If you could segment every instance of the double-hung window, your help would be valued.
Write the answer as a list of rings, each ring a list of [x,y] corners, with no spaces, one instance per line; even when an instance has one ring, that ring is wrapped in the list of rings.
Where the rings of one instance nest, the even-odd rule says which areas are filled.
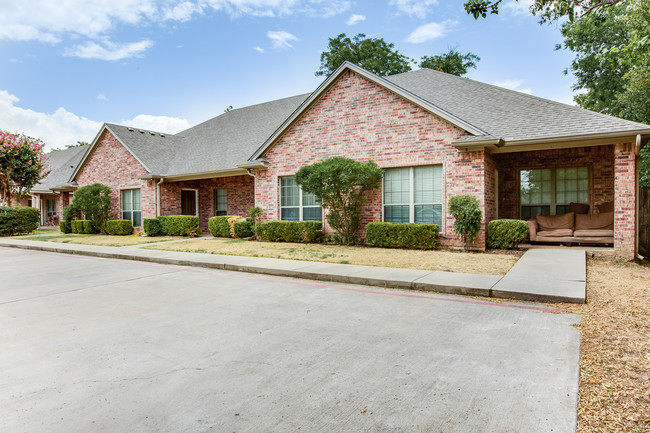
[[[122,214],[122,218],[131,221],[133,226],[137,227],[141,226],[141,204],[140,199],[141,193],[141,189],[133,189],[129,190],[121,190]]]
[[[587,167],[574,167],[572,168],[555,168],[532,170],[521,170],[520,175],[520,187],[521,219],[529,219],[539,215],[560,215],[568,212],[570,203],[576,203],[589,204],[589,173]]]
[[[46,202],[46,206],[47,218],[52,217],[56,215],[56,200],[54,199],[47,199]]]
[[[280,177],[280,214],[281,220],[296,221],[322,221],[322,207],[320,203],[313,194],[303,192],[296,182],[294,177]]]
[[[223,216],[227,215],[227,189],[215,189],[214,192],[214,202],[215,216]]]
[[[389,169],[385,170],[383,189],[384,213],[384,222],[390,222],[433,223],[442,226],[442,197],[443,193],[442,182],[442,165]]]

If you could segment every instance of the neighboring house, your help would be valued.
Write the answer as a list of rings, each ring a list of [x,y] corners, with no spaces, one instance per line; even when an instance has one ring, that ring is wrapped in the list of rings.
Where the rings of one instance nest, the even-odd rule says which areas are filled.
[[[47,159],[47,165],[50,171],[49,175],[31,189],[29,201],[25,204],[39,209],[41,216],[41,225],[56,225],[62,218],[63,208],[69,204],[72,198],[72,194],[77,187],[77,183],[69,182],[71,176],[84,154],[86,148],[82,146],[78,146],[62,150],[52,151],[46,155]]]
[[[174,214],[198,215],[204,232],[210,216],[230,214],[244,215],[247,208],[255,205],[264,208],[263,219],[322,220],[325,214],[312,195],[302,194],[292,177],[300,167],[340,154],[361,161],[372,159],[386,170],[382,188],[370,194],[362,210],[364,224],[373,221],[432,222],[440,225],[442,245],[459,245],[447,207],[449,197],[467,193],[479,199],[485,220],[477,245],[485,245],[486,222],[498,218],[528,218],[537,214],[562,214],[571,202],[583,202],[593,206],[615,201],[615,249],[630,255],[635,252],[636,202],[636,159],[641,146],[650,138],[650,126],[632,122],[435,71],[423,69],[383,78],[346,62],[312,93],[232,110],[178,134],[171,135],[105,123],[64,185],[103,183],[113,188],[113,212],[140,226],[143,218]]]

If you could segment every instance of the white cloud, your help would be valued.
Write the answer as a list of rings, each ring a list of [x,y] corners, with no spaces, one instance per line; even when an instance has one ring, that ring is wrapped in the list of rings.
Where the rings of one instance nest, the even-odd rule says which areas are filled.
[[[130,43],[118,44],[108,41],[104,41],[100,43],[92,42],[88,42],[84,44],[78,45],[65,50],[64,55],[71,57],[78,57],[86,59],[96,59],[112,61],[141,56],[143,52],[152,46],[153,42],[149,40],[142,40],[144,41]]]
[[[96,99],[106,101],[108,101],[108,98],[103,94],[101,93],[96,96]]]
[[[524,82],[524,80],[504,80],[502,81],[493,83],[493,85],[527,94],[532,94],[532,90],[529,88],[519,88]]]
[[[258,52],[263,54],[265,51],[264,49],[258,46],[255,46],[253,49]]]
[[[447,20],[445,22],[439,23],[434,22],[420,26],[413,31],[406,39],[407,42],[414,43],[422,43],[427,41],[445,36],[451,29],[453,27],[459,23],[455,21]]]
[[[299,41],[299,38],[292,34],[285,31],[268,31],[266,36],[271,39],[273,47],[277,49],[282,49],[293,48],[289,41]]]
[[[129,120],[122,120],[121,123],[125,125],[152,131],[174,134],[189,128],[190,126],[189,122],[185,119],[167,116],[157,116],[141,114]]]
[[[352,14],[349,18],[346,24],[351,26],[356,24],[360,22],[362,22],[366,20],[366,16],[358,14]]]
[[[238,17],[244,15],[248,15],[262,17],[277,17],[295,15],[304,15],[327,18],[347,11],[350,7],[350,1],[346,0],[234,0],[205,0],[205,4],[218,11],[223,11],[231,17]]]
[[[63,148],[67,145],[74,144],[78,141],[91,141],[97,133],[102,123],[78,116],[61,107],[52,113],[44,113],[16,106],[19,98],[4,90],[0,90],[0,124],[7,131],[21,133],[43,140],[47,149],[56,148]]]
[[[508,14],[513,16],[528,15],[530,14],[530,8],[534,2],[534,0],[510,0],[503,5],[503,10]]]
[[[400,13],[424,19],[429,11],[430,7],[438,3],[438,0],[391,0],[389,3],[390,6],[394,6]]]

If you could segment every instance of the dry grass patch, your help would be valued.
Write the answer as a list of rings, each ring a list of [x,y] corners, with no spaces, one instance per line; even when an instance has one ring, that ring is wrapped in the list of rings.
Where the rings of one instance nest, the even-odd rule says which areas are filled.
[[[580,388],[578,412],[578,433],[650,432],[650,268],[627,262],[611,257],[600,257],[588,258],[587,267],[588,298],[585,306],[563,305],[565,309],[583,315],[579,327],[581,334]]]
[[[320,244],[301,244],[245,241],[236,239],[216,238],[193,240],[149,247],[153,249],[188,252],[287,259],[363,265],[393,267],[484,274],[503,275],[517,262],[518,256],[509,254],[464,253],[449,251],[434,251],[387,249],[356,246],[344,246]]]
[[[113,236],[94,234],[63,234],[59,232],[52,233],[22,236],[13,237],[16,239],[23,239],[27,240],[66,243],[102,246],[111,246],[115,247],[139,245],[143,244],[166,241],[179,239],[183,238],[165,237],[147,237],[131,235],[132,236]]]

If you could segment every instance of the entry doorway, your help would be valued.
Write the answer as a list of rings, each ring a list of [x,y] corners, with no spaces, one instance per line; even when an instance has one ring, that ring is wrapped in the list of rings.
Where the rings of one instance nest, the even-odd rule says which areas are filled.
[[[189,215],[198,216],[198,190],[188,189],[182,189],[181,192],[181,215]]]

